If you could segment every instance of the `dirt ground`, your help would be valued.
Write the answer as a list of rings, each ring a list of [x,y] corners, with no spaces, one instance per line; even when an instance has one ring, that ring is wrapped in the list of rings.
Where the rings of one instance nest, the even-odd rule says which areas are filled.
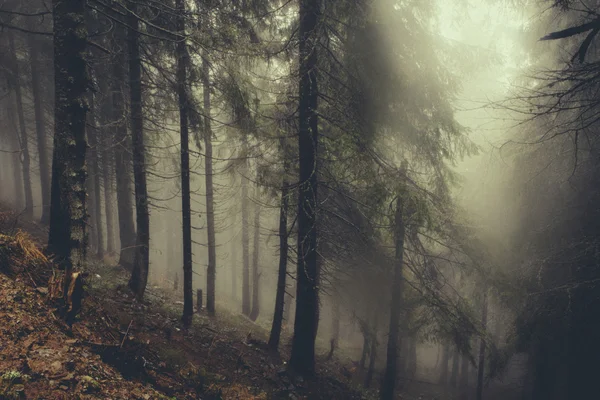
[[[209,317],[201,310],[195,314],[192,328],[184,330],[179,321],[183,307],[179,293],[155,286],[148,287],[144,303],[137,302],[126,288],[128,273],[119,267],[106,265],[102,260],[90,260],[86,268],[89,273],[85,287],[87,292],[79,319],[70,327],[55,315],[55,307],[48,299],[47,279],[51,273],[52,265],[40,251],[46,235],[44,226],[16,218],[14,214],[0,212],[0,231],[9,235],[0,237],[0,399],[295,399],[334,399],[345,400],[378,398],[376,392],[363,390],[360,375],[335,357],[327,362],[324,354],[317,359],[318,373],[314,380],[305,380],[290,375],[285,368],[289,353],[289,332],[284,332],[280,355],[271,354],[266,348],[267,330],[242,316],[230,314],[224,307],[217,307],[217,317]],[[407,400],[441,400],[460,399],[441,386],[420,382],[405,382],[397,398]],[[17,233],[19,228],[29,233]],[[506,394],[503,399],[515,398]]]

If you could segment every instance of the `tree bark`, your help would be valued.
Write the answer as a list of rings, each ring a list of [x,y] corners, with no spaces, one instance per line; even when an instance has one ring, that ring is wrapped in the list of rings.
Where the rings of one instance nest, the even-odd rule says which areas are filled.
[[[412,378],[416,375],[417,370],[418,366],[417,353],[417,338],[414,336],[410,336],[409,339],[407,356],[406,354],[407,362],[407,377]]]
[[[448,369],[448,365],[450,357],[450,347],[448,343],[444,342],[443,347],[443,351],[441,363],[441,370],[439,382],[442,385],[447,385],[448,383],[448,376],[449,372]]]
[[[284,305],[283,322],[285,325],[286,329],[291,328],[289,325],[289,322],[292,321],[292,306],[294,302],[294,297],[289,293],[288,292],[288,286],[286,283],[286,293],[284,297]],[[289,291],[293,293],[295,291],[295,287],[292,287],[293,283],[292,281],[292,285],[290,285]]]
[[[377,354],[377,335],[378,323],[377,312],[373,316],[372,326],[370,330],[370,337],[369,364],[364,384],[366,388],[370,387],[374,373]]]
[[[252,305],[249,317],[252,321],[256,321],[260,312],[260,278],[259,263],[260,225],[261,207],[259,204],[255,204],[254,228],[253,243],[252,275]],[[256,194],[256,198],[258,199],[259,190],[257,185]]]
[[[109,255],[115,253],[115,237],[113,201],[113,181],[112,166],[114,165],[113,154],[111,150],[114,138],[112,130],[103,128],[100,136],[101,147],[102,176],[104,201],[104,209],[106,221],[106,250]],[[100,114],[102,117],[102,124],[106,125],[106,118],[109,108],[112,112],[112,104],[106,99],[104,99],[102,110]],[[108,92],[108,85],[103,89],[104,94]]]
[[[92,221],[91,228],[94,233],[95,241],[96,255],[101,259],[104,254],[104,234],[103,229],[101,200],[102,194],[100,178],[99,157],[97,108],[96,107],[95,96],[92,92],[90,96],[90,122],[87,130],[87,134],[89,145],[88,150],[89,158],[88,162],[90,175],[88,178],[92,190],[90,194],[91,204],[91,211],[90,216]]]
[[[457,349],[454,349],[452,359],[452,369],[450,379],[450,383],[451,387],[456,388],[458,387],[458,381],[460,362],[460,354]]]
[[[12,160],[11,167],[13,179],[14,205],[15,208],[22,208],[24,203],[24,198],[23,187],[24,189],[21,161],[20,159],[21,151],[18,128],[15,118],[15,105],[9,98],[7,110],[8,109],[9,130],[8,139],[12,153]]]
[[[361,321],[362,322],[359,322],[361,326],[360,330],[363,336],[363,342],[361,358],[359,362],[359,368],[362,370],[366,369],[365,368],[367,359],[369,351],[369,337],[367,324]]]
[[[203,298],[202,289],[197,289],[197,300],[196,305],[197,313],[200,314],[203,306],[203,301],[202,303]]]
[[[331,350],[327,358],[328,360],[332,358],[335,350],[339,346],[340,326],[340,307],[339,300],[335,296],[332,300],[333,304],[332,305],[332,336],[330,340],[331,342]]]
[[[88,257],[93,254],[94,254],[97,248],[97,234],[96,227],[97,225],[95,209],[95,199],[94,184],[92,176],[91,169],[89,165],[91,160],[91,150],[89,145],[86,152],[86,158],[88,166],[88,175],[86,181],[87,208],[88,212],[88,237],[86,253]],[[88,133],[86,137],[89,144],[89,125],[86,130]],[[88,112],[88,121],[90,116]]]
[[[51,179],[49,165],[46,131],[46,120],[43,105],[44,97],[41,80],[39,45],[38,40],[32,35],[27,35],[28,39],[31,69],[32,89],[36,127],[37,143],[41,192],[42,207],[40,220],[43,225],[49,223],[50,205],[50,183]]]
[[[231,254],[232,258],[231,263],[231,271],[232,281],[231,279],[232,287],[232,298],[234,303],[238,301],[237,292],[238,288],[237,277],[238,279],[237,272],[237,248],[235,228],[235,220],[234,220],[231,227],[232,231],[231,238]]]
[[[86,232],[87,221],[85,183],[86,179],[85,164],[86,142],[85,138],[86,116],[88,110],[86,95],[89,84],[85,54],[87,43],[87,30],[84,17],[85,3],[79,0],[53,0],[53,23],[55,86],[55,121],[51,210],[51,217],[48,250],[53,253],[65,272],[63,291],[66,305],[68,298],[68,292],[73,268],[81,266],[85,260]]]
[[[113,119],[115,124],[114,137],[115,174],[116,180],[117,204],[117,211],[120,245],[120,253],[119,264],[128,270],[132,270],[136,248],[136,230],[134,225],[132,195],[132,189],[131,185],[132,179],[131,141],[127,130],[125,106],[125,70],[126,60],[125,53],[117,52],[112,61],[112,65],[114,78],[112,92]],[[125,30],[118,22],[115,26],[115,41],[125,42],[128,38]]]
[[[299,95],[299,188],[298,211],[298,245],[296,311],[291,356],[289,364],[290,368],[301,375],[309,376],[314,375],[315,351],[315,343],[318,325],[319,306],[318,302],[319,272],[317,249],[317,204],[318,160],[317,153],[319,139],[317,109],[318,105],[317,56],[318,40],[316,31],[320,13],[320,0],[301,0],[299,8],[299,70],[300,74]]]
[[[391,306],[388,341],[387,348],[387,356],[386,367],[380,393],[381,400],[393,400],[396,382],[399,336],[399,324],[403,295],[402,291],[403,281],[403,262],[404,244],[405,228],[403,204],[403,199],[398,197],[396,206],[395,225],[395,266],[392,287]]]
[[[213,159],[212,136],[211,119],[210,74],[208,59],[208,54],[204,50],[202,63],[203,75],[203,97],[205,117],[204,119],[205,123],[204,139],[205,149],[205,172],[206,194],[207,235],[208,253],[207,280],[207,295],[206,308],[209,315],[215,315],[216,277],[216,245],[214,201],[213,174]]]
[[[480,339],[480,344],[478,362],[477,381],[476,396],[476,400],[482,400],[483,398],[484,373],[485,367],[485,340],[482,336]],[[487,325],[487,289],[485,289],[483,294],[482,315],[481,323],[482,327],[482,332],[485,332]]]
[[[468,400],[470,396],[469,397],[469,392],[468,388],[469,386],[469,359],[465,354],[461,358],[460,376],[459,381],[459,387],[460,393],[459,391],[460,398],[464,400]]]
[[[141,64],[139,44],[139,20],[137,16],[137,3],[129,0],[128,5],[129,11],[127,15],[128,30],[129,70],[131,120],[132,136],[132,147],[137,227],[136,244],[132,274],[129,282],[129,286],[136,296],[138,300],[142,300],[146,288],[149,269],[149,221],[148,200],[146,178],[145,151],[143,125],[142,99]]]
[[[186,41],[179,39],[176,47],[177,65],[177,85],[180,121],[180,145],[181,167],[181,178],[182,222],[183,256],[183,272],[184,306],[182,320],[184,327],[189,328],[191,326],[193,315],[193,271],[192,248],[191,219],[190,182],[189,143],[189,127],[188,123],[189,113],[189,104],[187,96],[187,68],[188,62]],[[177,23],[177,30],[181,35],[185,36],[185,7],[184,0],[176,0],[176,7],[178,12]]]
[[[409,359],[408,355],[410,347],[410,338],[406,337],[401,337],[400,342],[400,354],[404,355],[399,361],[398,371],[398,375],[404,378],[408,377],[409,363]]]
[[[279,228],[279,263],[276,295],[274,315],[268,344],[270,349],[277,352],[281,335],[281,331],[284,315],[284,307],[286,282],[288,251],[288,234],[287,230],[288,208],[289,198],[288,200],[289,186],[287,179],[287,169],[284,165],[284,174],[281,189]],[[287,160],[284,160],[284,164],[287,165]]]
[[[8,195],[15,194],[10,190],[8,190],[9,182],[12,183],[13,178],[12,175],[13,163],[11,162],[14,156],[7,154],[3,154],[0,158],[0,181],[4,183],[4,185],[7,189],[0,193],[0,200],[6,204],[10,204],[10,200],[8,199]],[[0,148],[1,148],[7,151],[11,151],[12,145],[4,135],[0,135]],[[0,118],[0,122],[6,126],[7,124],[4,119]]]
[[[248,162],[246,158],[243,162],[244,168],[242,175],[241,193],[242,231],[242,255],[243,261],[242,290],[242,313],[249,317],[251,309],[250,288],[250,274],[249,251],[248,213],[248,181],[247,177],[248,169]],[[242,146],[244,157],[247,157],[247,151],[248,147],[247,138],[244,134]]]
[[[30,160],[28,137],[24,114],[21,81],[21,77],[19,73],[19,67],[13,31],[9,30],[8,35],[10,49],[13,79],[15,94],[15,98],[19,127],[19,138],[21,155],[22,181],[23,189],[25,197],[25,204],[24,215],[30,218],[33,216],[33,199],[31,183]]]

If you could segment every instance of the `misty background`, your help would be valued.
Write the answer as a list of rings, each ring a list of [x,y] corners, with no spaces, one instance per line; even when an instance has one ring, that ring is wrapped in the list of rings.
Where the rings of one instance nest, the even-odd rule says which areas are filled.
[[[428,390],[461,399],[592,399],[598,368],[599,262],[597,116],[599,1],[488,0],[366,1],[137,2],[123,1],[90,0],[83,12],[89,43],[81,57],[85,60],[85,133],[71,143],[84,143],[87,180],[53,182],[79,164],[66,156],[70,144],[56,120],[60,116],[59,69],[51,1],[5,1],[0,4],[0,205],[53,231],[52,214],[55,188],[64,206],[69,186],[83,193],[86,259],[134,274],[128,284],[141,301],[147,287],[168,291],[192,323],[193,297],[201,290],[208,314],[243,315],[265,333],[282,330],[273,348],[292,347],[291,364],[311,375],[316,359],[302,359],[300,348],[345,365],[354,383],[386,394]],[[139,227],[148,203],[149,229]],[[297,279],[307,265],[312,265],[307,280]],[[71,267],[85,269],[85,261],[69,261]],[[149,251],[146,266],[139,248]]]

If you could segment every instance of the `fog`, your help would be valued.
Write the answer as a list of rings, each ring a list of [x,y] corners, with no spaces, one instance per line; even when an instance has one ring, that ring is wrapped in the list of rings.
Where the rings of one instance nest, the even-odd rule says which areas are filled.
[[[71,150],[79,140],[87,146],[85,194],[86,262],[67,264],[83,270],[88,263],[133,274],[129,284],[140,302],[145,291],[167,293],[170,302],[191,311],[190,298],[202,290],[204,308],[196,312],[237,317],[254,327],[252,334],[264,341],[283,317],[281,348],[291,352],[290,365],[302,372],[307,364],[335,363],[354,384],[387,393],[391,373],[392,394],[443,399],[558,399],[592,398],[598,351],[598,258],[597,163],[598,2],[430,0],[337,2],[302,0],[320,6],[313,29],[299,17],[306,9],[293,2],[264,1],[249,5],[186,1],[182,35],[169,6],[140,1],[138,57],[132,56],[131,27],[120,22],[119,10],[86,10],[86,24],[92,42],[85,54],[87,90],[83,91],[85,134],[75,137],[73,119],[61,124],[58,56],[52,45],[52,22],[35,15],[45,1],[13,2],[0,5],[0,75],[0,205],[52,236],[61,219],[76,221],[69,207],[81,185]],[[148,288],[131,283],[144,268],[139,249],[148,247]],[[135,60],[140,61],[140,102],[135,101]],[[138,228],[146,201],[149,206],[149,231]],[[136,103],[142,110],[139,136],[135,117]],[[299,354],[313,351],[317,358],[300,361]],[[189,211],[191,239],[186,239],[186,216]],[[47,251],[61,254],[51,240]],[[185,261],[191,257],[191,280]],[[284,295],[278,284],[286,276]]]

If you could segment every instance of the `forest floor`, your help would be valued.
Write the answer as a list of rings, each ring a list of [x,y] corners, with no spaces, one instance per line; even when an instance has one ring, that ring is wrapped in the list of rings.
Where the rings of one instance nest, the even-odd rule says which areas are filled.
[[[202,311],[195,314],[192,327],[186,331],[180,324],[182,305],[174,293],[155,287],[148,287],[145,301],[139,304],[126,289],[128,273],[119,267],[106,266],[99,261],[89,263],[87,270],[90,274],[86,282],[87,293],[81,313],[73,326],[68,326],[55,313],[55,308],[48,300],[47,279],[51,266],[39,251],[46,236],[46,229],[37,223],[19,219],[12,213],[0,212],[0,399],[94,399],[357,399],[369,398],[367,394],[358,389],[348,378],[348,368],[334,361],[319,360],[318,379],[308,380],[288,375],[285,363],[289,349],[284,342],[281,356],[272,354],[266,348],[266,331],[247,319],[219,310],[216,317],[211,318]]]
[[[89,263],[87,270],[90,274],[86,282],[87,293],[80,316],[72,326],[67,326],[55,313],[55,308],[48,300],[47,276],[52,267],[38,250],[46,237],[45,228],[37,223],[21,220],[17,224],[14,214],[0,211],[0,399],[221,399],[225,400],[278,399],[372,399],[376,394],[363,391],[348,365],[334,358],[330,362],[319,356],[317,379],[307,380],[292,376],[285,370],[289,352],[288,338],[282,338],[281,355],[271,354],[266,347],[267,331],[244,317],[233,315],[219,308],[216,317],[209,317],[202,310],[195,314],[192,327],[186,331],[179,323],[183,305],[174,292],[156,287],[148,286],[144,303],[137,302],[126,288],[128,273],[121,268],[108,266],[99,261]],[[402,393],[398,398],[430,400],[447,398],[441,393],[433,393],[425,387],[415,387],[413,393]],[[29,233],[15,234],[19,228]]]

